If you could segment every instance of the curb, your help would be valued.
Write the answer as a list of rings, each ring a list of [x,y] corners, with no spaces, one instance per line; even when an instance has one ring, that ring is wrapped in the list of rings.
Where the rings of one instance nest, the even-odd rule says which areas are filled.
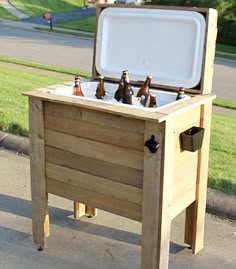
[[[207,199],[206,212],[221,217],[236,221],[236,196],[226,194],[223,192],[209,188],[208,187],[207,194]],[[25,137],[22,137],[10,134],[0,131],[0,147],[7,149],[5,150],[9,150],[19,153],[17,154],[29,155],[30,152],[29,147],[29,138]]]
[[[4,148],[8,150],[11,150],[20,154],[27,155],[31,154],[30,153],[29,148],[29,139],[25,137],[18,136],[2,132],[1,130],[0,133],[0,147]]]

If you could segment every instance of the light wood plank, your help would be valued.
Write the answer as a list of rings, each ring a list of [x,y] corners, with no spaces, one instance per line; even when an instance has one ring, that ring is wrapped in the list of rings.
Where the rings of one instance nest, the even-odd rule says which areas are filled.
[[[74,201],[73,204],[74,209],[73,212],[74,218],[78,219],[79,218],[85,215],[86,215],[86,205],[82,203]]]
[[[46,191],[45,174],[45,160],[44,137],[44,127],[43,106],[43,102],[34,98],[29,98],[29,113],[30,135],[29,134],[30,142],[30,155],[31,187],[32,209],[32,218],[33,238],[35,243],[40,245],[41,248],[46,248],[46,237],[49,236],[49,226],[48,203],[48,195]]]
[[[76,170],[79,170],[83,172],[88,173],[113,180],[122,183],[137,187],[142,188],[143,178],[143,171],[141,170],[131,168],[102,161],[79,155],[63,150],[46,146],[46,161],[69,168]]]
[[[89,139],[92,140],[118,146],[135,150],[139,151],[143,151],[143,135],[135,132],[129,131],[124,130],[120,128],[116,128],[93,123],[90,123],[82,121],[74,120],[67,118],[48,115],[46,113],[45,118],[45,128],[56,131],[71,135]]]
[[[141,206],[133,203],[128,202],[113,198],[109,196],[103,195],[71,185],[52,179],[47,178],[47,191],[50,193],[69,199],[87,204],[101,209],[121,216],[127,217],[134,220],[141,221],[142,210]]]
[[[145,139],[149,139],[153,133],[160,144],[160,146],[156,154],[150,153],[148,149],[145,149],[144,162],[144,176],[143,191],[142,240],[141,267],[143,269],[147,268],[152,269],[168,269],[170,236],[171,218],[172,181],[173,177],[174,163],[173,154],[170,149],[174,148],[174,140],[173,123],[169,123],[156,125],[146,122],[145,129],[146,130]]]
[[[217,20],[218,14],[217,10],[213,9],[209,9],[206,18],[206,34],[203,59],[203,64],[201,78],[202,76],[201,85],[201,93],[204,94],[211,93],[212,91],[213,76],[214,68],[215,50],[217,34]]]
[[[140,134],[144,134],[144,125],[143,121],[135,119],[131,119],[117,115],[114,115],[88,109],[86,109],[74,106],[65,105],[57,103],[46,102],[45,107],[45,114],[48,115],[68,118],[74,120],[82,121],[90,123],[98,124],[104,126],[116,128],[129,131],[136,132]]]
[[[92,158],[116,164],[125,166],[136,169],[141,169],[142,171],[143,165],[143,153],[138,151],[123,148],[112,145],[105,144],[100,142],[90,140],[76,137],[53,131],[45,129],[45,140],[47,145],[75,153],[81,155]]]
[[[89,217],[93,216],[97,216],[97,209],[89,205],[86,205],[82,203],[74,201],[73,203],[74,209],[73,213],[74,217],[75,218],[77,219],[85,215],[89,216]]]
[[[215,99],[216,95],[212,95],[208,94],[210,95],[200,95],[192,96],[191,99],[186,99],[185,101],[177,103],[173,105],[162,109],[161,112],[163,115],[164,116],[157,121],[159,122],[166,121],[176,116],[178,116],[182,117],[182,120],[180,121],[184,121],[184,116],[183,116],[186,112],[190,114],[193,110],[194,109],[209,102],[209,100],[211,100]]]
[[[142,202],[142,189],[138,188],[128,185],[120,183],[104,178],[82,172],[52,164],[50,163],[46,163],[46,176],[49,178],[56,179],[66,184],[76,186],[85,189],[112,197],[114,197],[120,200],[128,201],[140,205]]]
[[[172,219],[178,215],[180,213],[193,202],[196,198],[196,191],[197,169],[197,158],[193,158],[192,160],[191,158],[183,165],[175,168],[175,171],[173,179],[173,184],[172,189],[173,187],[172,196],[172,204],[173,206],[171,210],[173,212],[171,213]]]
[[[89,205],[86,205],[86,215],[91,216],[97,216],[98,212],[97,214],[97,209]]]
[[[195,186],[191,188],[188,188],[188,192],[184,193],[184,195],[177,197],[178,203],[173,202],[171,210],[171,218],[172,220],[176,217],[184,210],[189,207],[190,204],[195,200],[196,196],[196,188]],[[186,241],[184,242],[188,244]],[[189,226],[188,228],[190,228]]]
[[[201,148],[198,152],[198,163],[197,178],[196,195],[196,199],[194,203],[187,209],[186,214],[186,221],[185,238],[186,242],[191,244],[193,254],[197,253],[203,248],[204,236],[205,223],[206,201],[207,192],[208,170],[209,153],[210,137],[211,118],[212,108],[212,102],[208,103],[208,104],[201,106],[201,119],[200,126],[205,128],[203,143]],[[192,229],[188,231],[188,229],[192,224]]]

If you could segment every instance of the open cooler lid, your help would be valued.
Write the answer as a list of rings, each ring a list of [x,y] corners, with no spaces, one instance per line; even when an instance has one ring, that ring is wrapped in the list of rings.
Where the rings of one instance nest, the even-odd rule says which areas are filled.
[[[152,83],[169,86],[192,88],[200,83],[201,75],[206,24],[204,16],[199,13],[194,11],[141,8],[136,8],[108,7],[103,9],[98,18],[95,61],[95,65],[97,72],[105,77],[119,79],[123,70],[128,70],[130,74],[131,80],[140,81],[144,81],[147,75],[153,75]]]

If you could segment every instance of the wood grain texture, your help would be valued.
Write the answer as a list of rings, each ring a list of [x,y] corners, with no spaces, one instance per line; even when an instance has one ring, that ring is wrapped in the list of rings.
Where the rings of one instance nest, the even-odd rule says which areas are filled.
[[[174,164],[173,155],[170,149],[174,147],[173,124],[152,124],[146,121],[145,128],[145,139],[149,139],[151,135],[155,135],[156,140],[160,143],[157,153],[152,153],[147,149],[145,149],[144,156],[144,181],[143,185],[142,230],[141,267],[143,269],[147,268],[154,269],[168,269],[170,236],[171,216],[171,208],[172,184]]]
[[[31,187],[32,209],[32,218],[33,238],[35,243],[40,245],[42,248],[46,248],[46,237],[49,236],[49,226],[48,203],[48,195],[46,191],[45,172],[45,159],[44,136],[44,127],[43,106],[43,102],[39,100],[34,98],[29,98],[29,113],[30,135],[29,134],[30,142],[30,155]]]
[[[210,137],[212,103],[210,102],[207,104],[201,106],[200,126],[206,129],[205,130],[202,147],[198,151],[198,161],[196,191],[196,199],[194,203],[186,210],[186,218],[185,241],[192,246],[192,250],[193,254],[197,254],[203,247],[204,239],[205,219],[206,205],[207,190],[208,172],[209,153]],[[188,230],[189,227],[193,227],[192,228]]]
[[[107,127],[119,129],[126,131],[129,131],[141,134],[145,133],[144,132],[144,125],[143,121],[135,119],[128,118],[117,115],[109,114],[102,112],[92,110],[63,104],[47,102],[45,104],[45,114],[51,116],[61,117],[79,121],[82,122],[98,124]]]
[[[50,193],[69,199],[76,201],[80,201],[85,204],[90,205],[115,214],[130,218],[137,221],[141,221],[142,210],[141,206],[136,204],[124,201],[104,195],[97,193],[68,184],[52,179],[47,178],[47,191]]]
[[[88,157],[103,161],[125,166],[136,169],[143,169],[143,153],[135,150],[127,149],[112,145],[106,144],[99,142],[87,139],[76,137],[69,135],[49,130],[45,129],[45,139],[46,145],[58,148],[67,151]]]
[[[107,178],[118,182],[137,187],[142,188],[143,182],[143,170],[135,169],[124,166],[118,165],[100,160],[94,159],[73,153],[55,148],[46,146],[46,161],[58,165],[94,175]]]
[[[74,120],[62,117],[53,116],[45,114],[45,128],[67,134],[74,136],[80,137],[104,143],[114,145],[139,151],[143,152],[143,135],[132,131],[127,131],[120,128],[116,128],[99,124],[91,123],[83,121]]]
[[[81,188],[92,191],[97,193],[106,195],[110,197],[114,197],[120,200],[128,201],[137,204],[141,205],[142,201],[142,190],[139,188],[117,182],[104,178],[71,169],[49,163],[46,163],[46,177],[60,181],[68,185],[77,186],[75,187]]]

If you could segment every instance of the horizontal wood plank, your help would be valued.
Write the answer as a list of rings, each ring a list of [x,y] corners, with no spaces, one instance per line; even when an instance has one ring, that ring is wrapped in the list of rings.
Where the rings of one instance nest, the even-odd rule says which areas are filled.
[[[45,150],[46,152],[46,161],[52,163],[73,169],[77,170],[94,175],[107,178],[115,181],[137,187],[142,188],[143,184],[143,171],[138,169],[131,168],[124,166],[118,165],[111,163],[79,155],[63,150],[51,147],[46,146]]]
[[[142,134],[144,133],[144,121],[133,118],[128,118],[118,115],[87,109],[79,107],[66,105],[57,103],[45,102],[45,114],[54,115],[54,116],[63,117],[75,120],[83,121],[98,124],[105,126],[112,127],[139,133]]]
[[[129,167],[137,169],[143,169],[143,153],[135,150],[127,149],[112,145],[105,144],[100,142],[90,140],[76,137],[46,129],[45,130],[45,141],[46,145],[47,145],[61,149],[81,155],[92,158]]]
[[[47,192],[72,200],[81,202],[106,211],[122,216],[138,221],[141,221],[142,210],[141,206],[136,204],[114,198],[104,195],[87,190],[71,185],[52,179],[48,178],[47,177],[46,182]]]
[[[125,184],[124,184],[104,178],[71,169],[50,163],[46,163],[46,177],[58,180],[69,185],[71,185],[98,193],[102,194],[122,200],[131,202],[137,204],[141,205],[142,201],[142,189]]]
[[[116,145],[121,147],[128,148],[140,151],[143,151],[143,136],[142,134],[131,131],[124,130],[120,128],[116,128],[99,124],[92,123],[61,117],[45,114],[45,128],[68,134],[71,135],[89,139],[92,140],[102,142],[108,144]]]

